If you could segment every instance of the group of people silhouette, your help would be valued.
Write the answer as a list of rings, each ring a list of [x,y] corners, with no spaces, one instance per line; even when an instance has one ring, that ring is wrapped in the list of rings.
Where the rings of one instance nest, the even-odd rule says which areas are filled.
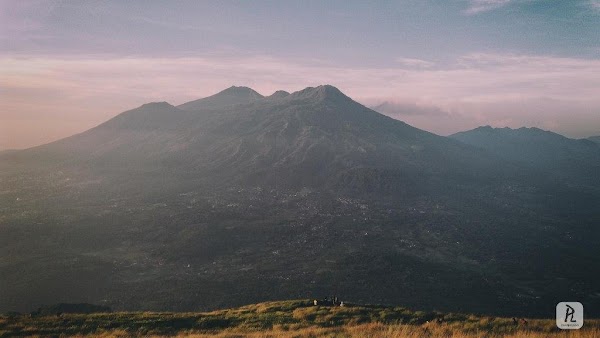
[[[319,305],[326,306],[341,306],[343,307],[345,305],[343,301],[339,301],[341,300],[336,296],[329,297],[327,296],[320,300],[315,299],[313,302],[315,306]]]

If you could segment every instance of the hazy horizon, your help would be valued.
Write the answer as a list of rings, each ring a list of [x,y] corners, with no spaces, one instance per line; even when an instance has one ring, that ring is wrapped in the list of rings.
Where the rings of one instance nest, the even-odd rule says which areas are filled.
[[[152,101],[166,101],[174,105],[212,95],[232,85],[251,87],[263,95],[269,95],[277,90],[296,91],[309,86],[332,84],[357,101],[371,107],[389,101],[399,110],[387,114],[422,129],[444,135],[485,125],[497,127],[537,127],[574,138],[582,138],[600,134],[600,25],[600,2],[589,0],[551,3],[533,0],[457,0],[448,2],[428,1],[403,1],[374,5],[357,2],[298,2],[206,3],[187,1],[171,3],[133,1],[129,2],[75,3],[56,1],[0,1],[0,130],[0,149],[25,148],[49,142],[87,130],[122,112]]]

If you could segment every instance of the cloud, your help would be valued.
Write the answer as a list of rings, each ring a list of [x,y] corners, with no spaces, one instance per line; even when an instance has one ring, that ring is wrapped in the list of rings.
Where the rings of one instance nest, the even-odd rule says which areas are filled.
[[[481,125],[546,127],[565,134],[578,137],[600,134],[600,72],[600,60],[533,55],[473,53],[459,57],[450,65],[431,67],[344,67],[318,60],[284,59],[261,55],[210,55],[172,58],[116,57],[94,55],[79,57],[35,56],[0,56],[0,134],[6,135],[0,141],[0,148],[31,146],[92,127],[121,112],[151,101],[166,101],[177,104],[213,94],[232,85],[247,85],[266,95],[280,89],[291,91],[326,83],[334,84],[350,96],[370,106],[386,101],[405,104],[402,115],[394,115],[417,126],[443,135]]]
[[[381,113],[400,119],[404,117],[411,116],[422,116],[433,117],[448,116],[452,113],[443,110],[438,107],[434,106],[430,106],[422,105],[417,104],[408,102],[402,102],[384,101],[384,102],[370,107],[373,108],[372,109]]]
[[[399,58],[395,60],[400,64],[410,67],[421,68],[429,68],[434,67],[435,63],[428,61],[420,59],[412,58]]]
[[[463,11],[468,15],[473,15],[493,10],[510,4],[514,0],[469,0],[469,7]]]
[[[371,106],[371,109],[391,117],[405,122],[413,126],[441,135],[448,135],[458,131],[466,130],[479,125],[473,119],[471,115],[456,111],[448,111],[436,106],[408,101],[389,101],[387,100],[382,103]]]

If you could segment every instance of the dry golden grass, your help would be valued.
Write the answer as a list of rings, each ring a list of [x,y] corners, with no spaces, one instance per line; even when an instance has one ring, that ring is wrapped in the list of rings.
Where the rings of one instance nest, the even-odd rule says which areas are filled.
[[[454,331],[446,325],[440,325],[436,327],[431,327],[407,325],[389,325],[374,323],[328,328],[316,327],[310,327],[297,330],[283,330],[276,328],[269,330],[254,332],[250,332],[231,330],[215,333],[181,333],[176,337],[183,337],[202,338],[206,337],[223,338],[236,338],[240,337],[261,338],[319,337],[337,337],[380,338],[420,338],[424,337],[433,338],[527,338],[600,338],[600,330],[596,329],[552,332],[537,332],[526,329],[519,330],[513,333],[501,334],[483,331],[469,332]],[[114,335],[114,337],[126,337],[126,335]],[[100,337],[110,337],[105,335]]]
[[[303,337],[333,337],[382,338],[479,338],[483,337],[489,338],[600,338],[600,329],[595,329],[552,332],[537,332],[526,329],[519,330],[513,333],[501,334],[486,331],[468,332],[456,331],[447,325],[427,326],[401,325],[388,325],[377,323],[364,324],[329,328],[311,327],[295,330],[287,331],[276,328],[269,330],[257,332],[245,332],[227,331],[216,333],[182,333],[176,337],[185,337],[202,338],[206,337],[223,338],[236,338],[240,337],[259,338],[280,338]]]
[[[509,318],[467,315],[463,314],[413,311],[399,307],[371,306],[354,306],[342,307],[314,306],[305,300],[264,303],[204,313],[156,313],[148,312],[81,314],[65,314],[59,317],[55,316],[32,317],[26,316],[0,317],[0,337],[109,337],[215,337],[219,338],[248,337],[260,338],[295,337],[362,337],[385,338],[400,337],[415,338],[419,337],[438,338],[547,338],[600,338],[600,320],[587,320],[582,330],[562,331],[557,329],[553,319],[529,319],[527,323],[517,325]]]

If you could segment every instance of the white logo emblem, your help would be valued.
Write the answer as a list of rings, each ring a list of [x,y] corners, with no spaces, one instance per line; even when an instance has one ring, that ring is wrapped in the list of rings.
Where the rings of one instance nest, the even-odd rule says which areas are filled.
[[[563,329],[580,329],[583,325],[584,316],[583,313],[583,305],[579,302],[559,302],[556,307],[556,324],[558,328]]]

